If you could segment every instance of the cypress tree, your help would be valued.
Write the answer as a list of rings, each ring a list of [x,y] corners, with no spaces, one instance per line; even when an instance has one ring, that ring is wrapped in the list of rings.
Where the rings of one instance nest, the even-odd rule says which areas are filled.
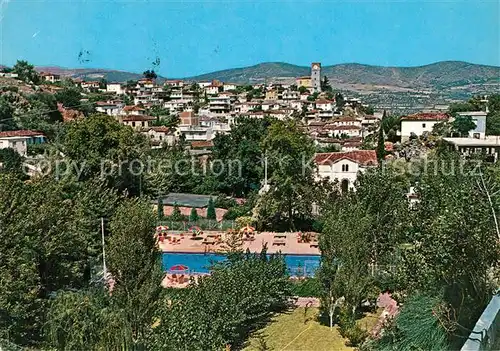
[[[212,199],[213,198],[210,198],[208,203],[207,212],[207,219],[216,219],[216,213],[214,203]]]
[[[199,218],[196,208],[193,207],[191,210],[191,211],[189,219],[191,222],[195,222],[198,221]]]
[[[385,143],[384,132],[384,128],[383,128],[386,116],[386,111],[384,110],[378,134],[378,139],[376,151],[378,161],[380,162],[384,159],[385,155]]]
[[[164,216],[164,210],[162,198],[161,200],[160,197],[158,197],[157,202],[157,210],[158,220],[162,220]]]

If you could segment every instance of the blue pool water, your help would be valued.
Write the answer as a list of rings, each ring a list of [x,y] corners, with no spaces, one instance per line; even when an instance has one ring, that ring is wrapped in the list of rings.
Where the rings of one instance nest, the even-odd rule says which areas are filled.
[[[162,262],[164,271],[175,265],[183,265],[188,267],[190,273],[210,273],[210,268],[215,263],[223,261],[227,258],[224,255],[212,253],[169,253],[167,252],[162,254]],[[307,255],[285,254],[284,259],[291,276],[314,276],[315,273],[320,264],[320,255]]]

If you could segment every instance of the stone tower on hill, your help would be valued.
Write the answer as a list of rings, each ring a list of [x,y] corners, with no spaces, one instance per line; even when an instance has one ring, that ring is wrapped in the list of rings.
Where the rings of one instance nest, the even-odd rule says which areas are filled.
[[[311,64],[311,82],[314,92],[321,92],[321,63],[315,62]]]

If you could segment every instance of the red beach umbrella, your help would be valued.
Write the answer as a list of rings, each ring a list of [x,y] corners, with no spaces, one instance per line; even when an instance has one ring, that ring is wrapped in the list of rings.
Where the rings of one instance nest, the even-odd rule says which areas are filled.
[[[185,271],[189,270],[189,267],[188,267],[184,265],[175,265],[169,268],[170,271]]]

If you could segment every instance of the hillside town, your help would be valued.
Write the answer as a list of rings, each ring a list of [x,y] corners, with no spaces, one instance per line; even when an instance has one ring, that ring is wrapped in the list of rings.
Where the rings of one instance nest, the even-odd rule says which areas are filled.
[[[494,349],[498,311],[500,180],[500,95],[493,91],[440,107],[404,114],[364,102],[338,89],[323,73],[320,61],[310,64],[310,75],[295,77],[295,83],[237,84],[231,82],[159,79],[155,70],[146,70],[141,79],[122,82],[81,79],[40,70],[20,59],[11,67],[3,67],[0,77],[0,239],[3,245],[0,256],[0,348],[33,347],[42,349],[253,350],[314,349],[321,338],[320,350],[342,349],[377,350],[473,350]],[[485,332],[483,340],[472,336]]]
[[[203,158],[211,154],[214,139],[219,134],[229,134],[233,125],[243,118],[260,119],[267,117],[282,120],[292,119],[300,122],[304,131],[312,139],[317,151],[318,177],[337,181],[343,184],[343,189],[353,189],[358,171],[378,163],[375,151],[378,133],[384,112],[374,112],[374,107],[364,104],[360,99],[344,96],[328,83],[328,77],[321,75],[321,63],[313,62],[310,76],[297,77],[294,84],[276,84],[238,85],[233,83],[217,81],[202,81],[166,80],[160,84],[156,82],[154,71],[147,71],[141,80],[125,82],[85,81],[42,71],[40,77],[43,88],[53,93],[63,90],[61,81],[82,92],[78,104],[90,106],[96,112],[111,116],[122,125],[129,126],[147,137],[152,148],[171,147],[181,139],[187,142],[186,146],[192,155]],[[448,136],[444,139],[450,146],[466,154],[480,150],[487,153],[496,160],[498,156],[497,137],[486,134],[486,117],[488,113],[488,96],[481,96],[479,102],[481,111],[459,112],[455,116],[441,110],[426,110],[406,116],[400,116],[390,135],[383,140],[388,157],[399,157],[410,139],[432,135],[435,124],[452,123],[457,118],[471,118],[475,126],[457,137]],[[28,145],[47,141],[42,132],[30,130],[0,131],[0,148],[15,148],[23,156],[27,155]],[[73,106],[57,103],[65,121],[83,118],[83,114]],[[322,165],[325,158],[329,160],[349,161],[353,165],[342,168],[332,165],[326,170]],[[16,79],[18,74],[4,71],[2,77]],[[89,95],[95,100],[89,102]]]

